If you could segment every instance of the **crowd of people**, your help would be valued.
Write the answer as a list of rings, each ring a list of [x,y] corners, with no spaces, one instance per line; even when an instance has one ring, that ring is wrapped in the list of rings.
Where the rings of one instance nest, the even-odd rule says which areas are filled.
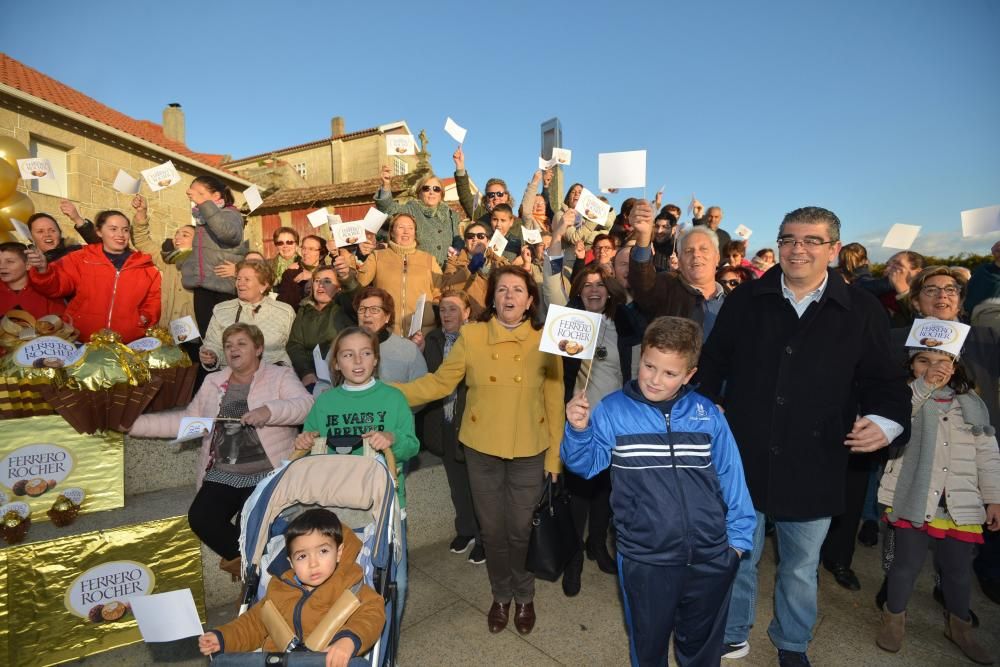
[[[489,178],[481,199],[473,195],[461,147],[453,156],[462,217],[445,202],[442,180],[430,175],[416,185],[415,200],[394,201],[386,169],[372,203],[390,216],[385,232],[348,247],[283,226],[273,233],[274,257],[250,249],[230,189],[211,176],[197,177],[187,190],[196,224],[179,226],[171,239],[153,239],[145,200],[135,196],[132,216],[104,210],[90,224],[69,201],[60,206],[86,244],[68,245],[53,217],[39,212],[28,221],[34,245],[0,244],[0,308],[69,316],[83,337],[108,326],[129,343],[154,325],[192,314],[205,340],[184,346],[203,370],[196,396],[183,411],[140,416],[132,435],[173,437],[182,416],[225,417],[203,440],[189,525],[235,578],[241,572],[236,517],[256,484],[291,455],[324,436],[330,452],[357,454],[364,446],[394,452],[404,543],[397,614],[405,607],[406,464],[422,448],[443,458],[456,521],[450,551],[486,567],[493,598],[487,630],[531,633],[536,622],[534,576],[526,564],[535,507],[547,481],[568,488],[579,543],[560,580],[566,597],[579,594],[585,557],[621,580],[633,664],[665,664],[671,634],[678,664],[702,665],[746,656],[757,607],[758,567],[767,535],[775,534],[779,557],[769,635],[782,665],[804,665],[817,616],[817,569],[822,564],[845,589],[861,588],[851,565],[856,544],[883,544],[887,578],[877,597],[884,623],[872,640],[889,652],[902,650],[906,607],[929,543],[933,548],[949,638],[972,660],[988,665],[992,657],[976,642],[969,599],[974,573],[989,599],[1000,604],[1000,459],[994,434],[1000,419],[1000,242],[991,249],[996,261],[969,273],[954,267],[930,266],[914,251],[894,254],[881,277],[873,276],[864,246],[842,243],[840,219],[818,206],[795,209],[780,222],[774,246],[755,250],[723,230],[724,210],[695,203],[689,220],[677,205],[628,198],[605,222],[588,221],[574,209],[584,185],[572,184],[561,202],[550,189],[552,172],[534,172],[517,207],[504,179]],[[592,360],[555,356],[538,350],[547,308],[554,304],[600,314],[602,323]],[[973,327],[961,355],[904,346],[914,317],[969,322]],[[334,538],[339,560],[344,538],[322,516],[293,537]],[[370,644],[371,629],[335,645],[345,659]],[[203,651],[219,651],[232,629],[203,636]],[[508,241],[499,255],[486,246],[496,230]],[[378,413],[378,424],[354,417]]]

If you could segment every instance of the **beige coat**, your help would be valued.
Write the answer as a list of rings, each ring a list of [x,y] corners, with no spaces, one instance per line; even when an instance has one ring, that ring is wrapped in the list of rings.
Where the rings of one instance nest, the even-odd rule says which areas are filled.
[[[194,316],[192,292],[183,287],[180,270],[178,266],[164,261],[161,254],[161,249],[152,238],[148,219],[140,220],[137,216],[132,223],[132,234],[135,247],[151,256],[153,263],[162,274],[161,299],[161,314],[159,326],[168,328],[171,321],[187,316]]]
[[[437,303],[440,298],[442,271],[436,259],[426,251],[416,250],[407,253],[391,248],[374,250],[357,269],[356,280],[362,287],[373,285],[389,292],[395,301],[395,318],[392,332],[405,337],[409,330],[412,317],[415,313],[417,301],[422,294],[426,294],[426,304],[423,313],[422,332],[426,335],[435,325],[432,303]],[[344,285],[345,290],[351,289],[350,280]]]

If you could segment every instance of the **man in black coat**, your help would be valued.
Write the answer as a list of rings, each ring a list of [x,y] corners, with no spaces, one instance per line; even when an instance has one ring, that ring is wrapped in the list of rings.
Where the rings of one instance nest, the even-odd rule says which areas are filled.
[[[843,512],[848,454],[879,450],[909,430],[910,396],[903,367],[895,365],[890,353],[888,320],[874,296],[848,285],[828,267],[840,251],[840,221],[830,210],[810,206],[786,214],[778,234],[779,262],[760,279],[737,287],[726,299],[699,363],[699,390],[722,404],[739,447],[758,522],[753,552],[744,558],[734,583],[725,638],[724,654],[739,658],[749,651],[747,640],[753,622],[757,569],[763,546],[765,515],[775,519],[779,552],[774,611],[768,634],[778,650],[780,665],[809,665],[806,652],[816,618],[817,571],[821,546],[832,517]]]

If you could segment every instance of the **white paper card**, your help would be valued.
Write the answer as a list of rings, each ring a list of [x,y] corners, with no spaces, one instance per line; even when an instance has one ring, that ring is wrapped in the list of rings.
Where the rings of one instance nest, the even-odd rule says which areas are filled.
[[[312,227],[317,228],[328,223],[328,214],[325,207],[309,213],[306,217]]]
[[[960,322],[931,319],[916,319],[911,328],[905,346],[909,348],[922,348],[945,352],[955,356],[959,356],[971,327]]]
[[[313,352],[313,357],[315,372],[315,374],[319,380],[332,384],[330,369],[329,365],[322,355],[319,345],[315,345]]]
[[[555,159],[547,160],[540,156],[538,163],[538,168],[543,171],[547,170],[554,166],[556,163]]]
[[[918,235],[921,230],[921,226],[902,224],[894,224],[882,242],[882,247],[890,248],[900,250],[909,250],[913,244]]]
[[[592,359],[596,348],[603,314],[554,305],[550,305],[547,314],[539,349],[544,352],[580,359]]]
[[[752,230],[741,224],[736,228],[734,233],[736,237],[744,241],[749,241],[752,234]]]
[[[501,256],[508,244],[508,242],[504,235],[498,230],[495,231],[488,244],[488,249],[492,251],[498,256]]]
[[[149,187],[155,192],[177,184],[181,181],[181,177],[172,163],[172,161],[168,161],[160,165],[141,171],[141,173]]]
[[[33,245],[33,241],[29,229],[22,221],[12,218],[9,219],[13,227],[12,234],[17,242],[21,243],[28,246]]]
[[[141,179],[132,177],[129,173],[123,170],[119,169],[113,184],[113,189],[121,193],[128,195],[134,195],[139,193],[141,188]]]
[[[27,158],[16,160],[20,173],[21,178],[25,180],[40,179],[54,179],[55,177],[50,161],[46,158]]]
[[[333,239],[338,248],[343,248],[349,246],[358,244],[366,240],[365,227],[361,222],[348,222],[346,223],[334,224],[330,227]]]
[[[993,206],[963,211],[961,213],[962,227],[963,237],[968,237],[981,235],[996,231],[1000,231],[1000,205]]]
[[[563,166],[571,166],[572,150],[557,147],[552,149],[552,160],[556,164]]]
[[[376,208],[372,207],[367,212],[362,222],[366,230],[374,234],[377,234],[389,216]]]
[[[692,193],[690,202],[687,208],[687,214],[692,215],[697,200],[694,193]]]
[[[128,600],[144,641],[149,643],[174,641],[194,636],[199,636],[204,632],[190,588],[157,594],[130,596]]]
[[[410,135],[385,135],[386,140],[387,154],[391,156],[400,156],[407,155],[411,156],[416,154],[415,139]]]
[[[646,184],[646,150],[599,154],[599,188],[604,191],[613,189],[636,188],[643,188]]]
[[[411,320],[409,330],[407,335],[408,339],[421,330],[427,298],[426,293],[422,293],[418,298],[415,305],[415,309]]]
[[[172,442],[176,443],[199,438],[211,431],[214,425],[214,419],[206,417],[182,417],[176,437]]]
[[[449,117],[447,117],[444,129],[448,134],[460,144],[464,143],[465,138],[467,133],[466,129],[460,126],[453,120]]]
[[[171,321],[169,326],[170,332],[176,344],[200,338],[200,332],[192,316],[186,316],[175,320]]]
[[[252,212],[262,204],[262,198],[258,186],[252,185],[246,190],[242,192],[250,212]]]
[[[578,200],[575,210],[585,218],[602,226],[607,226],[609,222],[609,215],[611,208],[610,204],[604,202],[584,187]]]
[[[543,242],[541,230],[532,228],[522,228],[522,234],[524,242],[531,245],[541,244]]]

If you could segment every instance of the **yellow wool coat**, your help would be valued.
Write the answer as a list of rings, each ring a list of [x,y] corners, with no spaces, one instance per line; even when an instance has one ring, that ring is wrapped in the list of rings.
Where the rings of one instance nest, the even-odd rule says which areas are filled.
[[[438,370],[410,383],[395,385],[404,395],[411,406],[423,404],[449,396],[464,377],[467,390],[466,404],[459,435],[461,442],[479,452],[506,459],[533,456],[545,451],[545,471],[560,473],[559,449],[564,426],[564,394],[561,357],[538,351],[541,334],[526,321],[511,331],[498,323],[494,317],[485,323],[471,323],[462,327],[459,337]]]

